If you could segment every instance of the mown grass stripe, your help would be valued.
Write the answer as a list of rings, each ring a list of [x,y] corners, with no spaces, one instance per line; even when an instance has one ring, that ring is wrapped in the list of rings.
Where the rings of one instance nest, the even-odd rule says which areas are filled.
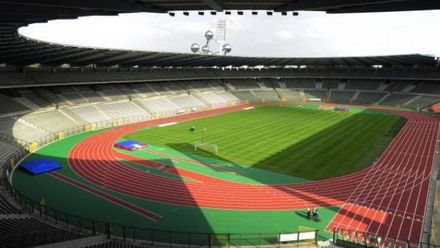
[[[130,135],[126,138],[139,140],[154,145],[183,152],[190,156],[194,153],[193,142],[205,138],[209,143],[218,144],[218,155],[207,152],[199,151],[198,154],[237,164],[274,171],[290,175],[314,180],[347,174],[368,166],[380,153],[383,149],[371,149],[376,144],[382,142],[387,143],[392,139],[383,139],[387,132],[395,123],[403,121],[400,117],[373,111],[358,111],[354,113],[337,113],[330,111],[326,111],[274,106],[269,106],[207,118],[185,122],[177,125],[158,129],[144,130]],[[196,125],[196,131],[192,133],[187,130],[189,125]],[[364,155],[368,155],[368,160],[364,159]]]

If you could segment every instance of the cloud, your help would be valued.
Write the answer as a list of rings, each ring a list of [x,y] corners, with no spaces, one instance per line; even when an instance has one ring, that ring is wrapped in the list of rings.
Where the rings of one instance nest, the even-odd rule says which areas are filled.
[[[298,17],[276,15],[268,16],[261,12],[258,16],[253,16],[246,12],[243,16],[234,15],[200,16],[193,13],[189,16],[178,14],[175,18],[165,15],[144,13],[128,14],[110,17],[83,17],[76,20],[58,20],[43,24],[33,24],[28,27],[20,29],[20,33],[30,37],[47,41],[82,46],[88,46],[121,49],[131,49],[151,51],[190,52],[189,47],[194,42],[202,43],[205,30],[215,30],[217,19],[227,19],[227,40],[233,47],[233,55],[244,56],[308,57],[384,55],[395,54],[421,53],[426,54],[440,54],[440,47],[438,43],[440,36],[437,25],[440,21],[440,11],[425,11],[423,12],[412,12],[332,15],[319,12],[301,12]]]

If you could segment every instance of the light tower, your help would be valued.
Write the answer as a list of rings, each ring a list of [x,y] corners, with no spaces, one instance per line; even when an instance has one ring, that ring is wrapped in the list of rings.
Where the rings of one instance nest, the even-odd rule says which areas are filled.
[[[226,40],[226,20],[218,20],[217,25],[216,34],[210,30],[206,31],[204,36],[206,40],[203,46],[201,46],[197,43],[193,43],[191,46],[191,51],[194,53],[206,55],[225,55],[231,52],[232,48],[230,44],[226,43],[225,38]],[[211,47],[212,44],[218,44],[218,49],[212,50]]]

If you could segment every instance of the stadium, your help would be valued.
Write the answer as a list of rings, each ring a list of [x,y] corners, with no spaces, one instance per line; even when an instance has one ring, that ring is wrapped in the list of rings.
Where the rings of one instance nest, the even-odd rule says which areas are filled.
[[[0,1],[0,247],[294,247],[440,247],[439,175],[438,156],[440,96],[440,60],[435,57],[417,54],[353,57],[246,57],[86,48],[39,41],[19,35],[17,28],[50,20],[128,13],[147,12],[174,15],[175,11],[209,13],[256,10],[293,15],[302,10],[324,11],[330,14],[440,9],[440,5],[434,0],[368,1],[302,1],[180,0],[130,1],[126,0],[66,1]]]

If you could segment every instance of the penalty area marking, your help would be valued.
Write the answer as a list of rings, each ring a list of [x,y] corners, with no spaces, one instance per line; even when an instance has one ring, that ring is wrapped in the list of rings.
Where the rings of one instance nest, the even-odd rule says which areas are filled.
[[[247,108],[243,108],[243,110],[247,110],[254,109],[254,107],[245,107]]]
[[[166,123],[164,124],[158,125],[159,129],[161,127],[164,127],[178,124],[178,122],[168,122],[170,123]]]

